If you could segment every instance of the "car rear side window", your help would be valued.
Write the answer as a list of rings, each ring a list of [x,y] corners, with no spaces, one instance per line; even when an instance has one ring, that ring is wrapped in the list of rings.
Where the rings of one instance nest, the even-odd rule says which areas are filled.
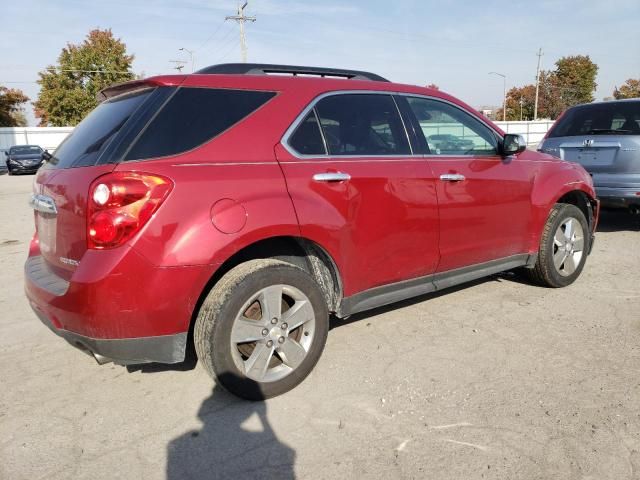
[[[134,113],[152,93],[153,89],[145,89],[122,95],[106,101],[102,103],[97,107],[82,121],[56,150],[49,162],[54,168],[65,168],[94,165],[98,159]]]
[[[199,146],[225,131],[246,117],[275,96],[275,92],[221,89],[194,88],[180,88],[176,92],[144,131],[126,155],[125,160],[136,160],[174,155],[190,150]]]
[[[330,155],[350,155],[365,156],[388,155],[410,155],[411,151],[405,129],[394,101],[390,95],[376,94],[340,94],[324,98],[317,103],[316,108]]]
[[[557,123],[549,133],[548,137],[557,137],[591,135],[640,135],[640,101],[634,102],[615,102],[587,105],[574,108],[569,110],[559,119]]]
[[[304,119],[298,126],[289,140],[289,145],[300,154],[307,155],[325,155],[327,154],[322,137],[315,110],[311,110]]]

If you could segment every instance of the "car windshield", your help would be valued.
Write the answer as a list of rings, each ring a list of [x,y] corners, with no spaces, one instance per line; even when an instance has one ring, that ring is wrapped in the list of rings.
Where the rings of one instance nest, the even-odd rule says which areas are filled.
[[[39,154],[43,151],[42,150],[39,146],[15,146],[17,147],[12,147],[10,150],[10,154],[13,155],[22,155],[35,154]]]
[[[586,135],[640,135],[640,101],[635,102],[616,102],[592,104],[576,107],[567,111],[549,133],[549,137],[581,136]]]

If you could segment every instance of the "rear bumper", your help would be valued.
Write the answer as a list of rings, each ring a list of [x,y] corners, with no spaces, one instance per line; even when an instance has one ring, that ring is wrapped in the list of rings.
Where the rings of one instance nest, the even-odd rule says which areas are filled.
[[[32,305],[33,310],[40,320],[57,335],[65,339],[69,344],[94,357],[99,364],[113,362],[121,365],[140,364],[153,362],[169,364],[182,362],[185,357],[187,338],[187,333],[150,337],[145,337],[121,339],[101,339],[87,337],[67,330],[55,328],[49,318],[41,311]]]
[[[640,187],[602,187],[596,186],[596,195],[600,200],[603,207],[614,207],[627,208],[631,206],[640,206]]]
[[[112,360],[121,364],[145,363],[149,362],[174,363],[183,361],[190,322],[198,300],[213,270],[211,266],[158,267],[153,265],[132,249],[126,247],[107,251],[87,251],[69,279],[62,278],[50,268],[38,251],[32,252],[25,265],[25,291],[31,306],[38,316],[50,329],[73,345],[91,353],[100,361]]]

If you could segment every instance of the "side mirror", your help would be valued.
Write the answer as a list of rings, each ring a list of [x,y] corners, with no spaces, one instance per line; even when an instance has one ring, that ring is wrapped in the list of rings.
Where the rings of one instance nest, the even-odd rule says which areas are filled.
[[[44,152],[42,154],[42,159],[45,161],[49,161],[52,157],[52,155],[47,151],[49,150],[44,150]]]
[[[526,150],[527,146],[525,139],[522,135],[510,134],[506,134],[503,139],[502,146],[502,152],[503,156],[507,156],[514,155],[518,154]]]
[[[9,156],[9,151],[7,150],[4,151],[5,156]]]

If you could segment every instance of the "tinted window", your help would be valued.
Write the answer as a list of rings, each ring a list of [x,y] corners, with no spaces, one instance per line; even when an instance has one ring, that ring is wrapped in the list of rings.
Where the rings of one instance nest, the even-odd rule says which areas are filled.
[[[430,99],[412,97],[407,100],[418,121],[429,148],[429,153],[433,155],[496,155],[498,144],[496,137],[491,130],[476,118],[460,109],[444,102]]]
[[[549,137],[575,136],[604,134],[627,135],[640,135],[640,102],[612,102],[599,104],[587,105],[568,110],[559,120],[550,132]]]
[[[172,97],[142,134],[126,156],[125,160],[143,159],[173,155],[190,150],[206,142],[229,128],[257,109],[276,94],[272,92],[266,92],[239,90],[196,88],[180,88]]]
[[[153,90],[148,89],[113,98],[102,103],[84,119],[55,151],[49,163],[59,168],[94,165],[102,153],[134,112],[148,97]]]
[[[376,94],[345,94],[327,97],[319,101],[316,108],[328,147],[330,155],[403,155],[411,153],[406,134],[396,106],[391,96]]]
[[[301,154],[308,155],[325,155],[326,152],[322,138],[320,128],[314,110],[311,110],[305,118],[300,124],[290,138],[289,143],[291,147]]]

